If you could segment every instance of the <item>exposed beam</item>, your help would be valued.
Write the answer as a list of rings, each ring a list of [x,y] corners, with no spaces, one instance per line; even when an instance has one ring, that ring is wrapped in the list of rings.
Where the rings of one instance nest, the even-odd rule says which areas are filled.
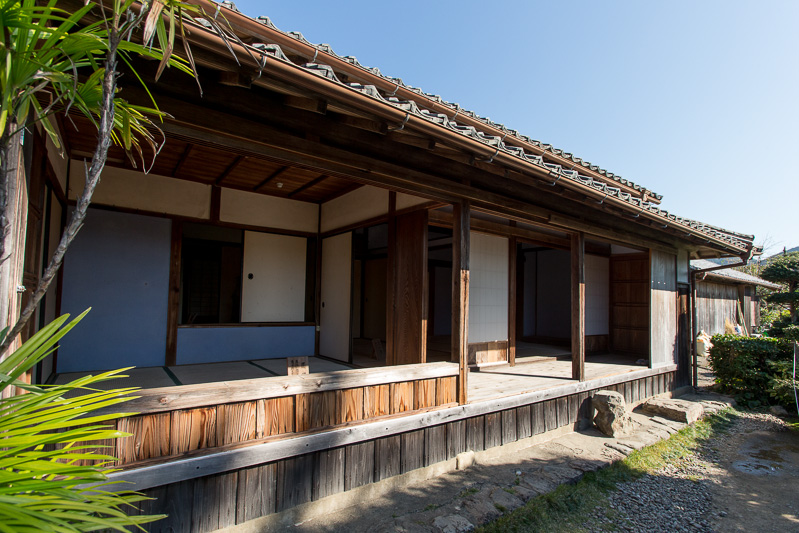
[[[214,182],[215,185],[221,185],[224,180],[231,175],[240,164],[244,162],[248,158],[245,156],[237,156],[234,160],[223,172]]]
[[[325,175],[322,175],[304,184],[293,191],[290,192],[287,196],[290,198],[317,185],[329,177]]]
[[[286,171],[291,167],[288,166],[283,166],[275,171],[252,189],[254,192],[257,191],[266,185]]]
[[[172,172],[171,176],[176,177],[190,156],[194,146],[193,144],[189,143],[184,150],[178,162]]]

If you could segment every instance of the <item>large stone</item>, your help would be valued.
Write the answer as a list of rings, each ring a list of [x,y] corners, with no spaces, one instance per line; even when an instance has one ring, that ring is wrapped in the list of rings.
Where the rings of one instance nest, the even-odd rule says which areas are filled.
[[[700,418],[705,413],[701,403],[671,398],[651,398],[644,403],[642,407],[643,411],[648,413],[662,416],[671,420],[691,424]]]
[[[612,391],[599,391],[594,396],[592,400],[592,406],[598,412],[594,418],[594,423],[599,430],[608,436],[615,437],[627,435],[633,431],[634,427],[632,420],[627,411],[626,404],[624,398],[620,393]]]
[[[461,515],[450,515],[448,516],[442,516],[436,517],[433,524],[437,529],[439,531],[443,533],[466,533],[474,530],[475,529],[474,525]]]

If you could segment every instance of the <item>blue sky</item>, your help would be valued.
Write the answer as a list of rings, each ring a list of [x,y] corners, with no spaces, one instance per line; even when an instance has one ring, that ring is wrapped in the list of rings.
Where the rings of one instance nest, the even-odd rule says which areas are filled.
[[[797,221],[799,120],[799,2],[685,1],[655,2],[562,2],[408,1],[397,4],[370,1],[235,2],[239,9],[250,16],[267,15],[283,31],[301,31],[310,42],[330,44],[339,55],[355,55],[360,62],[485,116],[539,140],[550,143],[663,195],[662,206],[671,212],[744,233],[756,234],[756,242],[769,244],[768,254],[799,245]]]

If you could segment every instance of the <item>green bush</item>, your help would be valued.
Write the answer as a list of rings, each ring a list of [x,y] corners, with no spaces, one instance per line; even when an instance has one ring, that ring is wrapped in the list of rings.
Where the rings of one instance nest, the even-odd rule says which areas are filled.
[[[793,341],[799,342],[799,325],[792,325],[783,329],[783,337],[788,340]]]
[[[793,342],[786,339],[766,338],[752,338],[733,335],[717,335],[712,338],[713,347],[710,349],[709,362],[716,376],[716,381],[724,391],[736,395],[738,401],[752,408],[769,403],[771,382],[775,378],[777,370],[771,364],[782,361],[792,361],[793,353]]]
[[[769,382],[769,392],[771,397],[780,405],[787,407],[792,407],[796,404],[795,389],[798,384],[793,377],[794,365],[792,360],[786,361],[769,361],[769,365],[771,372],[771,378]]]

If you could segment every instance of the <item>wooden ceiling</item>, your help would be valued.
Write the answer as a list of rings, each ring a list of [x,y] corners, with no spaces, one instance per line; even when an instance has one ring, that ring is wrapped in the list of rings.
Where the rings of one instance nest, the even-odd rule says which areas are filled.
[[[157,157],[152,162],[152,151],[145,148],[145,160],[151,174],[181,179],[314,203],[322,203],[360,187],[360,183],[342,177],[325,174],[320,171],[245,153],[238,153],[172,136],[167,136],[165,143]],[[73,115],[61,121],[66,134],[66,148],[69,158],[79,160],[90,159],[96,144],[96,127],[83,117]],[[142,170],[142,161],[137,158],[134,165],[119,146],[109,148],[107,165],[132,170]]]

